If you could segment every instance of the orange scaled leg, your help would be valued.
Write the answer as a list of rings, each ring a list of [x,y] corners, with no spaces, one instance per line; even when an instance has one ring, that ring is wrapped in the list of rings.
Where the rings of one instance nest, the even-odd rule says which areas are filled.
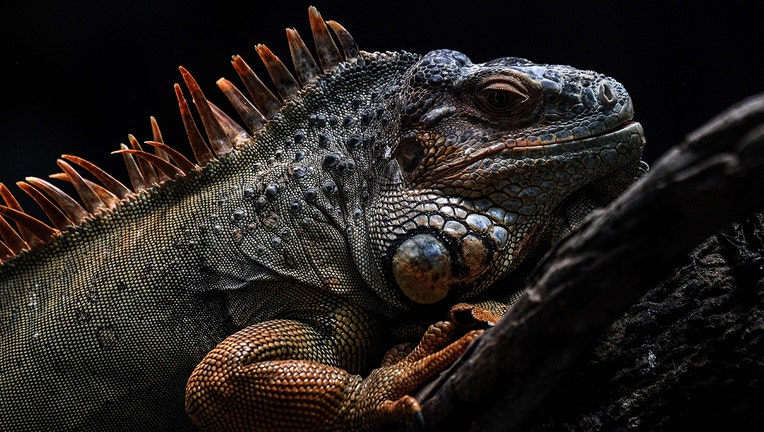
[[[430,326],[414,350],[407,354],[388,355],[386,363],[364,379],[339,367],[343,362],[337,355],[326,335],[316,331],[310,325],[290,320],[273,320],[253,325],[227,338],[205,357],[188,379],[186,401],[187,411],[195,424],[203,430],[216,431],[251,431],[374,430],[385,423],[413,419],[420,411],[418,402],[409,395],[431,378],[445,369],[463,353],[467,346],[483,330],[473,330],[452,342],[457,326],[446,320]]]

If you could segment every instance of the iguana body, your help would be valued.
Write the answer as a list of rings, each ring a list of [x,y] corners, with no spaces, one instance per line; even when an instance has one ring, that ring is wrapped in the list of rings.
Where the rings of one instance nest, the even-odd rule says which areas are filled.
[[[0,269],[0,422],[9,430],[177,430],[190,427],[183,404],[200,427],[213,430],[371,430],[383,422],[414,416],[417,402],[407,395],[454,360],[479,332],[463,330],[450,321],[433,326],[413,353],[401,347],[381,355],[399,341],[417,342],[428,324],[446,319],[453,305],[467,300],[475,306],[460,306],[478,322],[492,322],[507,307],[513,293],[490,287],[631,182],[636,174],[644,141],[626,93],[619,84],[596,73],[506,58],[475,66],[464,54],[443,50],[421,56],[408,53],[358,53],[345,30],[331,22],[344,51],[342,62],[317,12],[311,10],[311,23],[319,54],[320,71],[293,31],[288,34],[300,85],[265,47],[257,46],[281,96],[270,96],[239,57],[233,61],[255,103],[245,102],[226,80],[219,83],[243,118],[249,134],[205,100],[192,78],[183,71],[208,136],[213,155],[197,131],[178,87],[181,110],[199,167],[161,153],[154,159],[134,145],[133,179],[135,193],[121,195],[99,178],[116,199],[62,167],[83,197],[89,213],[83,220],[61,219],[59,231],[23,215],[6,192],[1,214],[19,224],[18,232],[2,228],[6,260]],[[177,172],[178,178],[149,186]]]

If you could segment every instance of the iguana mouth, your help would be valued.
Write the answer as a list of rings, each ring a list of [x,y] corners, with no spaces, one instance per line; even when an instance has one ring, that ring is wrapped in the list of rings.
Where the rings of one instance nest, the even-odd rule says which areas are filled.
[[[614,148],[617,144],[631,140],[633,136],[638,136],[641,141],[640,146],[644,145],[643,129],[640,123],[628,119],[614,128],[583,137],[572,137],[564,139],[544,142],[521,140],[515,140],[504,142],[500,142],[485,148],[479,149],[458,159],[443,164],[433,170],[434,174],[446,177],[457,175],[470,165],[498,157],[506,159],[537,158],[553,156],[565,153],[573,153],[600,148]]]
[[[498,143],[473,154],[481,153],[478,159],[481,159],[495,155],[506,155],[515,158],[517,153],[527,153],[534,150],[542,150],[546,156],[557,153],[550,153],[550,151],[558,150],[567,151],[577,151],[584,150],[596,147],[600,147],[601,142],[611,137],[615,137],[621,134],[626,135],[628,131],[635,132],[642,136],[642,126],[637,122],[629,120],[618,125],[617,127],[583,137],[576,137],[572,136],[569,138],[543,142],[522,140],[515,140],[511,142],[506,142]],[[580,143],[580,146],[568,148],[570,143]],[[473,159],[472,153],[469,158]]]
[[[589,135],[581,137],[572,136],[568,138],[538,143],[526,141],[516,141],[515,145],[508,148],[512,149],[516,149],[520,148],[520,150],[538,148],[547,148],[551,146],[577,141],[585,141],[595,139],[606,136],[615,134],[625,130],[635,125],[641,125],[637,122],[632,120],[627,120],[613,128]]]

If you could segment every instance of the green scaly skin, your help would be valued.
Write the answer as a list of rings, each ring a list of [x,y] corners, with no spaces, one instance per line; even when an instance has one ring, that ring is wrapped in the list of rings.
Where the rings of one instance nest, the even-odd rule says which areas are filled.
[[[289,408],[289,401],[273,408],[277,414],[225,414],[220,387],[249,389],[246,384],[228,383],[206,362],[188,390],[189,410],[204,427],[226,429],[236,421],[255,421],[266,430],[324,427],[336,429],[374,428],[396,416],[410,415],[410,403],[389,416],[384,401],[403,397],[421,376],[399,378],[406,364],[387,375],[385,367],[362,380],[381,360],[384,351],[402,340],[417,342],[425,325],[446,317],[450,306],[466,301],[505,310],[512,292],[491,287],[580,221],[588,211],[610,200],[636,178],[644,139],[623,86],[601,75],[564,66],[540,65],[512,57],[474,65],[463,54],[442,50],[422,56],[406,53],[367,53],[309,85],[253,138],[244,138],[235,150],[195,172],[144,191],[109,211],[0,265],[0,423],[8,430],[192,430],[184,408],[187,380],[204,356],[230,335],[247,327],[260,344],[238,358],[217,360],[275,367],[276,379],[290,380],[296,368],[309,366],[314,377],[331,371],[335,390],[307,389],[308,400],[332,399],[336,403],[326,418],[313,421],[311,415],[327,407]],[[276,393],[243,393],[245,400],[271,399]],[[238,339],[221,344],[235,351],[248,342]],[[437,354],[446,342],[441,341],[424,351]],[[424,366],[430,375],[448,365]]]

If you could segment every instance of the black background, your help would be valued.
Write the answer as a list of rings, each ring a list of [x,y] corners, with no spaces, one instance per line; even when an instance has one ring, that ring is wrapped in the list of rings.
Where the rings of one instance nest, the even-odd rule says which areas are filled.
[[[644,125],[648,141],[645,158],[651,162],[695,127],[734,102],[764,90],[762,41],[764,9],[761,1],[742,7],[729,2],[666,2],[656,7],[647,2],[514,2],[510,1],[414,2],[322,1],[200,2],[183,1],[79,2],[74,5],[4,2],[0,9],[0,56],[2,63],[0,114],[0,181],[10,185],[28,175],[44,177],[57,170],[55,159],[62,153],[73,153],[98,163],[125,179],[120,156],[108,155],[132,132],[141,141],[150,139],[149,114],[157,117],[167,143],[186,146],[172,85],[180,79],[177,66],[183,64],[193,73],[209,97],[220,106],[228,106],[213,82],[222,75],[238,82],[229,63],[231,54],[239,54],[262,72],[252,45],[263,42],[286,61],[289,56],[283,28],[296,27],[311,45],[306,6],[315,3],[325,18],[339,21],[352,33],[361,48],[368,51],[405,50],[421,53],[442,47],[464,51],[475,63],[505,56],[522,56],[540,63],[559,63],[602,72],[624,83],[634,101],[638,120]]]

